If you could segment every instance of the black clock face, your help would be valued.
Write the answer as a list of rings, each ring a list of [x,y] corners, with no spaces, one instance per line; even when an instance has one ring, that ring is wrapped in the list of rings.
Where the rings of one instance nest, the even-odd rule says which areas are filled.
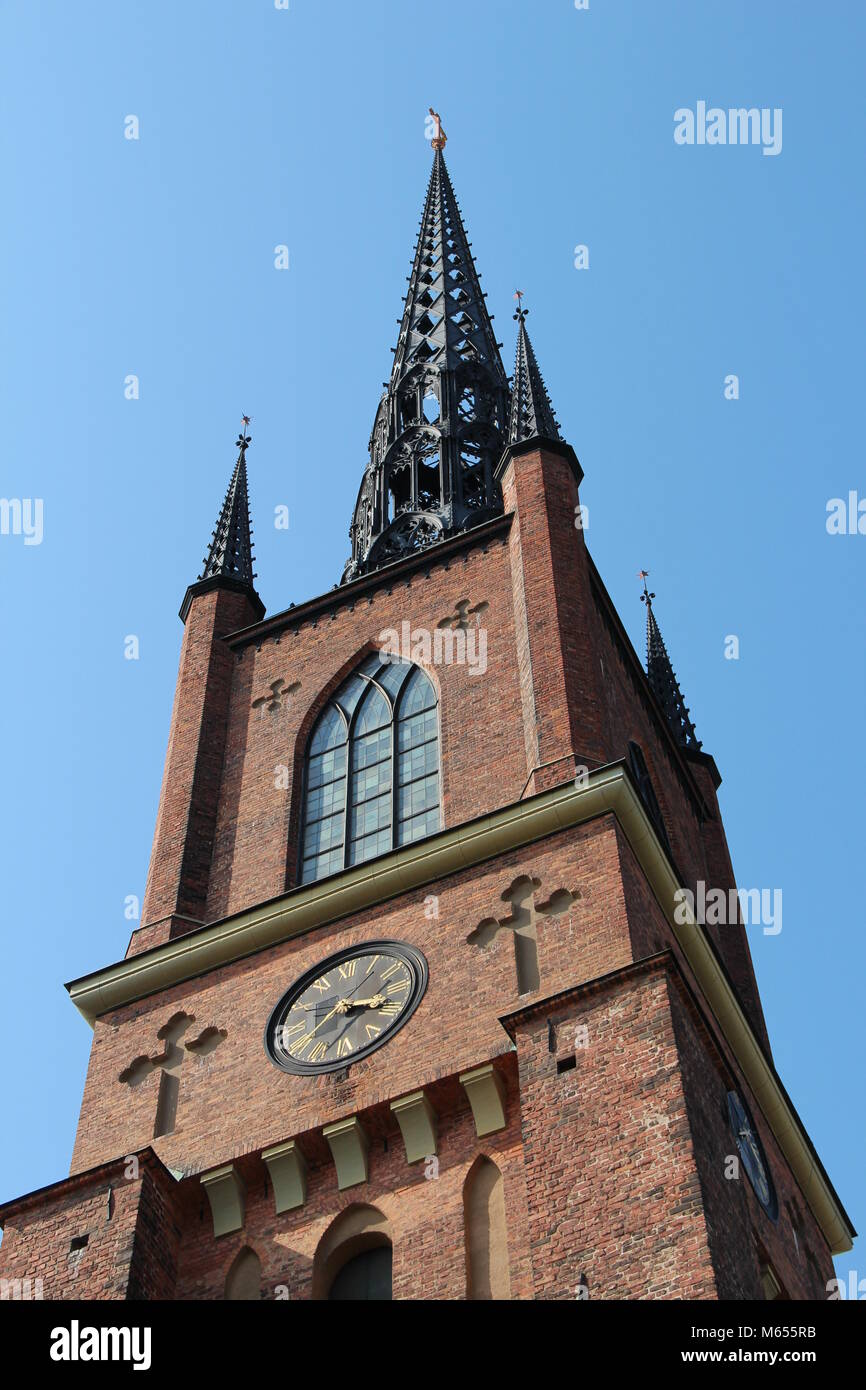
[[[345,1068],[387,1042],[408,1020],[423,996],[429,973],[423,954],[399,942],[379,941],[354,946],[327,959],[309,971],[290,988],[273,1010],[265,1031],[265,1049],[272,1060],[283,1070],[298,1074],[315,1074]]]
[[[736,1092],[732,1091],[727,1095],[729,1120],[736,1139],[741,1161],[759,1201],[769,1217],[775,1222],[778,1215],[778,1201],[761,1142],[753,1122],[744,1102]]]

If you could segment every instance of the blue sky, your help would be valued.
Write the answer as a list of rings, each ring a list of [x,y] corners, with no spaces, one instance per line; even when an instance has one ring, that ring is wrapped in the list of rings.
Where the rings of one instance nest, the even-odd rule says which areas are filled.
[[[658,617],[704,746],[717,758],[729,842],[740,884],[783,889],[783,932],[750,938],[778,1068],[855,1223],[863,1226],[862,1009],[856,992],[865,968],[862,898],[865,536],[826,534],[827,500],[865,489],[862,437],[862,59],[866,19],[854,6],[711,5],[509,0],[367,0],[222,2],[6,0],[0,20],[0,155],[5,211],[0,228],[0,400],[5,421],[2,495],[44,500],[43,543],[0,534],[3,765],[2,832],[2,1111],[0,1200],[59,1178],[67,1171],[91,1036],[61,983],[122,956],[130,932],[123,901],[144,890],[181,636],[177,607],[202,558],[231,469],[240,414],[252,415],[249,461],[260,593],[272,613],[332,586],[348,553],[347,531],[380,388],[387,374],[430,163],[423,118],[434,104],[449,136],[447,159],[511,371],[513,288],[525,290],[530,329],[563,429],[583,463],[591,552],[641,653],[644,615],[635,571],[649,568]],[[783,108],[783,150],[674,144],[674,110],[697,104]],[[290,270],[274,269],[274,246],[289,246]],[[290,507],[289,531],[272,526],[277,505]],[[140,660],[123,659],[127,635],[139,637]],[[589,247],[589,270],[574,269],[575,245]],[[739,376],[740,399],[725,400],[724,378]],[[727,635],[740,637],[739,660],[724,659]],[[124,379],[139,377],[139,400],[124,399]],[[138,116],[140,139],[124,139],[126,116]]]

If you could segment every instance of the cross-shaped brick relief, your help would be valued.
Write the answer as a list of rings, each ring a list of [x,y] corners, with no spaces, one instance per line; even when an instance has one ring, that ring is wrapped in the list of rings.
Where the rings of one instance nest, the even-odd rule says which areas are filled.
[[[252,701],[252,709],[265,708],[269,710],[279,710],[282,706],[283,701],[288,702],[291,696],[300,689],[300,682],[294,682],[287,685],[284,679],[280,678],[270,683],[268,693]]]
[[[537,921],[540,916],[556,917],[565,913],[579,895],[563,888],[557,890],[543,903],[535,904],[535,895],[541,884],[541,879],[523,875],[514,880],[502,895],[502,900],[511,905],[511,915],[503,918],[486,917],[467,936],[467,942],[483,949],[492,944],[499,932],[504,930],[512,932],[518,993],[523,994],[537,990],[540,986],[537,943]]]
[[[451,628],[465,632],[470,628],[469,617],[474,615],[477,627],[481,614],[490,606],[486,600],[470,607],[469,599],[464,598],[456,602],[454,613],[443,618],[437,624],[437,628]]]
[[[161,1072],[154,1137],[172,1133],[175,1125],[180,1081],[180,1071],[187,1053],[197,1056],[206,1056],[215,1050],[227,1036],[226,1031],[212,1026],[207,1027],[196,1037],[180,1046],[180,1040],[195,1021],[195,1017],[182,1011],[172,1016],[157,1032],[157,1038],[164,1043],[162,1051],[149,1055],[139,1055],[119,1075],[119,1081],[133,1087],[140,1085],[154,1069]]]

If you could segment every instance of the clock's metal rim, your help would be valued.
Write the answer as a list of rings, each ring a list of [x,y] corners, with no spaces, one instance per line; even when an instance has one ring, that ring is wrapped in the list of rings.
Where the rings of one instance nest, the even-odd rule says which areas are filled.
[[[358,943],[336,952],[313,965],[284,992],[269,1014],[263,1037],[265,1052],[272,1064],[285,1074],[311,1076],[342,1070],[365,1058],[387,1042],[408,1022],[423,998],[429,981],[429,967],[425,956],[418,948],[404,942],[389,939]],[[325,970],[349,958],[374,953],[378,949],[380,954],[390,954],[401,958],[412,970],[414,982],[412,993],[405,1009],[385,1035],[354,1054],[350,1062],[343,1058],[318,1065],[284,1061],[276,1055],[272,1042],[272,1031],[278,1018],[285,1010],[286,1002],[291,996],[300,994]]]

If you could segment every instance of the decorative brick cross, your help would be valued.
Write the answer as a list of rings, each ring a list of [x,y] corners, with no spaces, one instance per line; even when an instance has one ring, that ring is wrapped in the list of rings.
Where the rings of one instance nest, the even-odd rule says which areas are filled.
[[[252,701],[252,709],[259,708],[263,706],[270,710],[280,710],[283,700],[287,701],[300,687],[300,682],[294,682],[288,686],[283,679],[281,678],[270,683],[269,693]]]
[[[464,598],[456,602],[454,614],[445,617],[436,624],[440,629],[449,627],[466,632],[470,626],[468,618],[474,614],[477,627],[480,616],[490,605],[486,600],[470,607],[469,600]]]
[[[134,1087],[142,1083],[152,1071],[158,1069],[161,1073],[154,1137],[172,1133],[175,1125],[179,1088],[179,1074],[187,1053],[203,1057],[214,1051],[227,1036],[226,1031],[212,1026],[207,1027],[195,1038],[179,1046],[179,1040],[195,1021],[193,1016],[182,1011],[172,1016],[157,1032],[157,1038],[165,1044],[162,1051],[154,1054],[137,1056],[119,1075],[119,1081]]]
[[[483,919],[466,938],[468,943],[485,949],[493,942],[501,930],[512,931],[518,992],[522,994],[537,990],[540,986],[537,945],[537,921],[539,916],[558,917],[567,910],[580,894],[564,889],[556,890],[545,903],[536,904],[534,898],[542,880],[525,875],[516,878],[502,896],[503,901],[511,905],[511,915],[502,919],[493,917]]]

